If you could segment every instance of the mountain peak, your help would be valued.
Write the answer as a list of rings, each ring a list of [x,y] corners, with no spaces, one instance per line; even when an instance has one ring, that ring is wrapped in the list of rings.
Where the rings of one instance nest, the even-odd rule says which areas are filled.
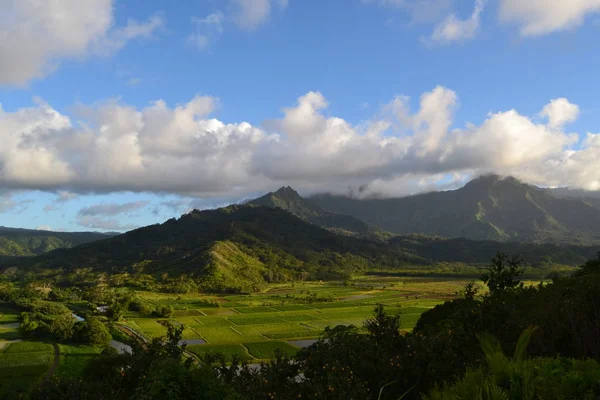
[[[288,186],[283,186],[275,192],[273,194],[279,197],[290,199],[296,199],[301,198],[301,197],[298,192],[293,189],[292,187]]]
[[[477,186],[490,186],[498,182],[503,182],[511,184],[522,184],[522,182],[512,176],[504,176],[496,174],[485,174],[473,179],[467,183],[464,187],[465,188]]]

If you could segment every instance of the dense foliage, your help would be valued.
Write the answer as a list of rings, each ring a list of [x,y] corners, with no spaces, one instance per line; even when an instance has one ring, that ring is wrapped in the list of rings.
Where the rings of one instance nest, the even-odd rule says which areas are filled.
[[[372,318],[365,321],[364,332],[353,326],[340,326],[326,330],[321,340],[291,359],[282,355],[256,369],[234,360],[232,365],[226,365],[224,356],[204,355],[199,366],[193,366],[191,361],[181,362],[184,349],[176,347],[180,332],[170,327],[171,340],[145,349],[138,347],[132,356],[104,356],[93,365],[82,380],[60,380],[47,383],[32,398],[112,398],[203,398],[285,399],[300,398],[329,399],[591,399],[599,396],[600,322],[600,259],[586,263],[575,275],[535,287],[525,287],[519,283],[520,266],[516,260],[500,255],[493,259],[487,274],[483,277],[492,290],[480,298],[470,284],[465,290],[465,298],[445,303],[425,313],[412,334],[400,333],[400,315],[387,315],[383,306],[377,307]]]
[[[70,248],[78,245],[108,238],[113,235],[89,232],[54,232],[23,229],[6,228],[0,226],[0,256],[30,256],[42,254],[60,248]]]
[[[391,238],[388,243],[335,234],[298,218],[282,209],[256,206],[233,206],[217,210],[195,211],[162,224],[145,227],[113,238],[35,257],[5,263],[5,270],[23,274],[34,271],[59,287],[76,287],[93,286],[109,281],[112,286],[125,286],[176,293],[185,293],[197,291],[246,292],[259,290],[269,283],[311,279],[315,280],[344,279],[356,273],[375,270],[402,271],[406,269],[448,263],[455,265],[462,263],[484,264],[497,250],[523,254],[525,261],[535,267],[542,265],[577,265],[593,255],[597,249],[580,247],[565,248],[552,245],[544,245],[486,242],[474,242],[463,239],[450,240],[413,235]]]

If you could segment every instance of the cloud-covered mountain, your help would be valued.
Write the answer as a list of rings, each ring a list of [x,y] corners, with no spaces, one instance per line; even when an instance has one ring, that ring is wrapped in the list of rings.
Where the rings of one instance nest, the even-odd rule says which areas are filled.
[[[557,197],[548,190],[523,183],[512,177],[505,178],[495,175],[487,175],[474,180],[458,190],[427,193],[408,197],[380,199],[376,198],[362,199],[325,194],[313,196],[309,199],[323,209],[353,216],[387,231],[398,234],[417,233],[447,237],[461,237],[482,240],[546,242],[580,244],[600,244],[600,209],[592,206],[590,201],[572,197]]]

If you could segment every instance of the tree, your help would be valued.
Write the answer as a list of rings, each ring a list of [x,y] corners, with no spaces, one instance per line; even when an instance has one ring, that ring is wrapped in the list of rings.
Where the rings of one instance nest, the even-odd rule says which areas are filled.
[[[112,337],[106,325],[102,323],[99,319],[94,317],[90,317],[84,322],[78,323],[82,325],[78,333],[78,339],[82,341],[93,345],[104,346],[110,341]]]
[[[502,252],[498,253],[491,259],[489,268],[487,272],[482,274],[481,279],[488,287],[492,295],[502,292],[514,290],[523,286],[523,285],[519,278],[523,274],[524,270],[522,266],[522,261],[520,257],[516,256],[510,257]]]

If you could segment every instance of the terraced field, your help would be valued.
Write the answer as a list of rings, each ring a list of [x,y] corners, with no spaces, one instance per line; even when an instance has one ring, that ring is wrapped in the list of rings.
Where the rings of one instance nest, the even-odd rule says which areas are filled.
[[[171,305],[176,310],[168,321],[185,326],[184,339],[204,339],[206,344],[189,346],[190,351],[201,353],[222,350],[230,357],[234,354],[249,359],[265,358],[265,354],[273,354],[273,348],[279,347],[290,353],[286,341],[316,338],[320,336],[324,328],[339,325],[354,325],[361,328],[366,318],[371,316],[375,305],[384,304],[388,312],[401,315],[401,329],[408,331],[414,327],[422,313],[438,304],[456,296],[467,281],[458,279],[383,277],[366,277],[349,283],[304,283],[292,285],[274,285],[264,293],[216,296],[190,294],[178,296],[155,293],[141,293],[142,298],[151,305]],[[162,320],[142,317],[129,312],[126,324],[148,338],[163,336],[167,332]]]

